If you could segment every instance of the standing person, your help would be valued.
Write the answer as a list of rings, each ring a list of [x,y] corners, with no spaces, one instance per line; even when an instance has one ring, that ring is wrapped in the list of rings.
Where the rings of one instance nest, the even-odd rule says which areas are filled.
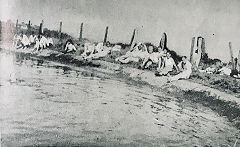
[[[182,79],[188,79],[190,76],[192,72],[192,64],[188,61],[186,56],[183,56],[182,59],[182,61],[178,64],[180,72],[180,73],[176,75],[171,77],[168,79],[170,81],[168,82],[177,80]]]
[[[158,76],[169,75],[169,72],[173,71],[173,66],[178,72],[178,67],[177,67],[173,58],[172,58],[170,53],[168,52],[167,51],[166,58],[164,60],[164,66],[163,68],[158,70],[158,72],[154,75]]]

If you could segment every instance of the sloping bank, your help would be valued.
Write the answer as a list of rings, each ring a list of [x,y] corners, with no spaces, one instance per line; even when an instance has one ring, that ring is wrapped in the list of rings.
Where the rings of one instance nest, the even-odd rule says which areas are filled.
[[[59,52],[51,50],[45,50],[39,53],[32,53],[28,50],[16,50],[17,54],[29,58],[37,58],[43,60],[58,62],[63,64],[67,64],[71,66],[76,69],[80,66],[84,69],[88,69],[81,73],[90,76],[98,76],[102,77],[111,78],[111,76],[116,76],[128,79],[135,82],[143,84],[147,84],[153,88],[159,89],[183,101],[185,100],[189,100],[193,102],[200,103],[205,106],[210,108],[218,113],[219,115],[227,117],[239,130],[240,128],[240,99],[230,94],[225,93],[215,89],[187,80],[181,80],[167,83],[167,77],[156,77],[152,71],[145,70],[141,70],[109,62],[99,60],[89,61],[85,61],[79,56],[68,54],[63,54]],[[93,68],[88,68],[90,66]]]

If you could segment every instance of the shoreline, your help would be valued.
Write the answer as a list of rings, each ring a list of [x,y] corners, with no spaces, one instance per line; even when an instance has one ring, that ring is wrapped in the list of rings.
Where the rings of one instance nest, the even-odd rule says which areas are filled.
[[[148,70],[142,70],[131,67],[124,66],[119,64],[101,60],[93,60],[89,62],[84,61],[79,58],[75,55],[69,54],[63,54],[59,52],[48,49],[44,49],[41,53],[32,54],[30,50],[24,50],[21,49],[17,50],[10,50],[8,51],[17,53],[21,56],[28,58],[35,58],[35,59],[51,61],[63,64],[75,69],[83,68],[82,73],[86,76],[94,76],[106,78],[110,78],[114,76],[127,79],[138,84],[142,84],[150,86],[155,89],[159,89],[168,94],[177,98],[182,101],[183,100],[189,100],[195,103],[199,103],[206,107],[210,108],[221,116],[227,117],[229,121],[233,123],[239,130],[240,128],[240,99],[234,95],[226,92],[223,92],[218,89],[214,88],[195,82],[192,80],[181,80],[167,83],[167,77],[156,77],[152,71]],[[91,69],[87,68],[85,67],[91,67]],[[5,49],[0,49],[0,51]]]

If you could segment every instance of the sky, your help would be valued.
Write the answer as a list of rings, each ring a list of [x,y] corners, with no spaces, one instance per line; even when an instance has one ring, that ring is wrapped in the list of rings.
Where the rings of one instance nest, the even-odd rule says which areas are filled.
[[[158,45],[163,32],[166,32],[168,39],[168,47],[181,55],[189,56],[192,37],[196,37],[201,36],[205,38],[206,42],[206,50],[210,57],[214,58],[218,58],[226,61],[230,60],[230,54],[228,44],[231,40],[234,56],[237,57],[240,47],[240,0],[0,0],[0,19],[5,20],[10,19],[14,22],[18,19],[25,22],[31,20],[32,24],[38,25],[44,19],[44,26],[50,29],[59,30],[59,21],[63,21],[63,26],[62,31],[74,36],[79,37],[80,24],[84,22],[83,31],[83,37],[99,41],[103,40],[106,26],[109,26],[108,40],[111,42],[120,42],[129,43],[134,28],[138,28],[137,40],[143,42],[151,42]]]

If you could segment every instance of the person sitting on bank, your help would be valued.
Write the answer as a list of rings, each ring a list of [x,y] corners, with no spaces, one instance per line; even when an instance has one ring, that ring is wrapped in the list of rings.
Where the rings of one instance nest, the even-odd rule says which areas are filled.
[[[178,67],[177,67],[175,62],[173,58],[172,58],[170,53],[168,51],[165,58],[164,57],[163,63],[161,67],[157,69],[157,71],[155,75],[158,76],[166,76],[166,75],[170,76],[170,72],[173,71],[173,66],[178,72]]]
[[[232,72],[231,68],[231,64],[226,64],[228,65],[225,64],[222,68],[218,70],[218,73],[221,75],[226,75],[230,76],[231,72]]]
[[[35,40],[36,42],[36,37],[33,31],[32,31],[30,36],[29,37],[30,45],[32,46],[36,43]]]
[[[100,42],[102,43],[98,43],[96,47],[95,48],[94,52],[91,53],[93,54],[90,54],[87,58],[97,59],[103,57],[107,55],[111,52],[111,45],[109,41],[105,43]]]
[[[149,46],[148,47],[148,56],[145,56],[145,57],[141,66],[139,67],[142,69],[149,68],[149,66],[153,64],[157,64],[159,63],[160,53],[161,52],[153,52],[153,46],[151,45]]]
[[[21,39],[23,49],[28,48],[30,46],[30,42],[28,37],[24,34],[22,34],[22,41]]]
[[[93,53],[95,50],[95,45],[91,43],[85,43],[84,46],[84,52],[80,55],[84,58],[88,58],[89,55],[93,54]]]
[[[34,44],[33,52],[36,51],[40,51],[42,46],[40,43],[41,37],[41,35],[38,35],[35,40],[35,46]]]
[[[71,53],[76,52],[77,49],[76,48],[74,45],[73,41],[70,39],[68,40],[67,40],[64,46],[64,52],[67,53]]]
[[[146,45],[142,44],[143,43],[138,43],[134,48],[129,51],[124,55],[120,57],[115,59],[115,61],[118,61],[124,64],[126,64],[130,62],[139,62],[141,58],[143,60],[148,54],[147,50]]]
[[[40,41],[40,45],[42,49],[43,49],[47,47],[47,43],[48,41],[46,37],[41,34],[40,33],[41,38]]]
[[[49,47],[53,46],[53,40],[48,34],[47,39],[46,46]]]
[[[13,38],[13,47],[17,49],[21,47],[22,47],[22,43],[21,42],[22,38],[21,34],[15,34]]]
[[[169,82],[181,79],[188,79],[190,76],[192,72],[192,64],[188,61],[186,56],[184,56],[183,55],[182,60],[178,65],[178,67],[180,71],[180,73],[176,75],[169,78],[168,80]]]

